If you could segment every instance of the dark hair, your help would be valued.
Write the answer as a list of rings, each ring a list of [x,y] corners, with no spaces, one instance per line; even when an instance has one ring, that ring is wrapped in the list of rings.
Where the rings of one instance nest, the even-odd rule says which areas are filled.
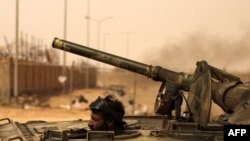
[[[122,115],[122,117],[124,116],[125,112],[123,103],[115,98],[113,95],[107,95],[104,99],[107,104],[108,107],[113,110],[117,112]],[[117,119],[114,115],[106,112],[103,112],[103,116],[104,120],[110,120],[110,119],[114,120],[114,124],[119,127],[123,127],[123,126],[125,123],[121,117],[121,119]]]

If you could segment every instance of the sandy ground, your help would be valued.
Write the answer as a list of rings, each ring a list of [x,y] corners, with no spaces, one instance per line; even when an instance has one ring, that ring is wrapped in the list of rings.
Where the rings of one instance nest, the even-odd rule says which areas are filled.
[[[103,97],[108,94],[112,94],[118,99],[123,102],[126,110],[126,115],[133,115],[133,113],[141,114],[137,111],[144,108],[147,114],[154,114],[153,110],[154,100],[159,88],[161,83],[153,81],[144,76],[139,75],[125,71],[116,71],[118,72],[107,73],[98,75],[98,88],[86,89],[79,89],[67,94],[61,94],[50,96],[37,96],[37,102],[36,106],[33,106],[26,104],[21,108],[13,106],[8,107],[6,106],[0,106],[0,119],[5,118],[9,118],[15,121],[24,122],[31,120],[59,121],[66,120],[85,119],[89,119],[90,112],[87,109],[90,102],[94,100],[99,96]],[[125,92],[124,96],[119,95],[116,91],[108,89],[111,86],[122,86]],[[70,106],[71,100],[78,100],[80,95],[84,96],[84,98],[88,100],[88,103],[78,103]],[[136,101],[135,108],[129,104],[129,100],[135,95],[135,103]]]
[[[102,74],[98,74],[98,84],[99,88],[93,89],[86,89],[74,90],[73,92],[65,94],[60,94],[52,96],[47,97],[39,96],[37,100],[39,101],[37,106],[31,106],[27,105],[22,108],[8,107],[4,106],[0,106],[0,119],[5,118],[9,118],[15,121],[24,122],[31,120],[59,121],[67,120],[84,119],[89,119],[90,112],[87,109],[90,102],[94,100],[99,96],[104,96],[108,94],[112,94],[116,96],[120,101],[122,101],[126,109],[126,115],[143,114],[154,115],[154,106],[155,98],[157,94],[160,87],[161,83],[152,80],[144,76],[136,74],[126,71],[119,71],[121,70],[115,72]],[[124,87],[125,94],[123,97],[114,91],[106,88],[111,85],[120,86]],[[88,100],[88,103],[80,103],[70,106],[69,105],[71,100],[77,100],[81,94]],[[213,106],[212,109],[213,113],[211,115],[215,117],[221,114],[222,110],[216,106]],[[134,107],[129,104],[129,100],[135,95],[135,103],[136,103]]]

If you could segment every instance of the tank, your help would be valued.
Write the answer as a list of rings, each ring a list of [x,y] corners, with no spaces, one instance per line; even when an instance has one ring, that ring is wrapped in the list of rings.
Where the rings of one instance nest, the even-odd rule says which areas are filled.
[[[53,48],[65,51],[95,60],[145,76],[155,81],[162,82],[155,97],[154,112],[157,114],[153,116],[125,116],[124,120],[127,124],[125,128],[125,135],[114,136],[114,133],[110,131],[89,131],[87,125],[88,121],[82,119],[71,121],[60,121],[56,122],[38,121],[30,121],[23,123],[6,118],[0,120],[0,141],[10,140],[33,141],[61,141],[100,140],[100,139],[109,141],[113,140],[160,141],[179,141],[183,140],[200,141],[200,140],[223,141],[224,139],[225,126],[236,125],[249,125],[250,121],[249,107],[250,99],[250,87],[249,83],[243,83],[240,78],[217,68],[209,64],[206,60],[197,61],[195,70],[193,74],[189,74],[184,72],[177,72],[158,66],[149,65],[95,49],[55,37],[52,43]],[[210,121],[211,106],[212,102],[216,103],[225,113],[219,117],[217,121]],[[187,108],[184,110],[180,110],[184,100]],[[188,94],[187,98],[184,96],[184,92]]]

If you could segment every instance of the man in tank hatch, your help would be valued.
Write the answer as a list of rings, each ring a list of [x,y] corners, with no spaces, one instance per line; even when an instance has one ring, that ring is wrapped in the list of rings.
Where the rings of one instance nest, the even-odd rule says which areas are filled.
[[[127,124],[123,121],[123,117],[125,113],[124,106],[122,102],[114,98],[114,96],[110,95],[108,95],[104,98],[99,97],[89,105],[89,107],[91,111],[90,119],[88,123],[88,125],[91,130],[102,131],[114,131],[115,135],[119,135],[124,133],[124,125]]]

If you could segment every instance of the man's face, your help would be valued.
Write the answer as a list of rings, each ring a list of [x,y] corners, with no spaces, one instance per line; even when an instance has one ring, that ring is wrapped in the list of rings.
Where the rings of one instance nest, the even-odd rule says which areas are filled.
[[[88,123],[89,128],[92,130],[103,131],[107,131],[109,129],[106,121],[103,120],[103,116],[102,112],[91,112],[91,118]]]

